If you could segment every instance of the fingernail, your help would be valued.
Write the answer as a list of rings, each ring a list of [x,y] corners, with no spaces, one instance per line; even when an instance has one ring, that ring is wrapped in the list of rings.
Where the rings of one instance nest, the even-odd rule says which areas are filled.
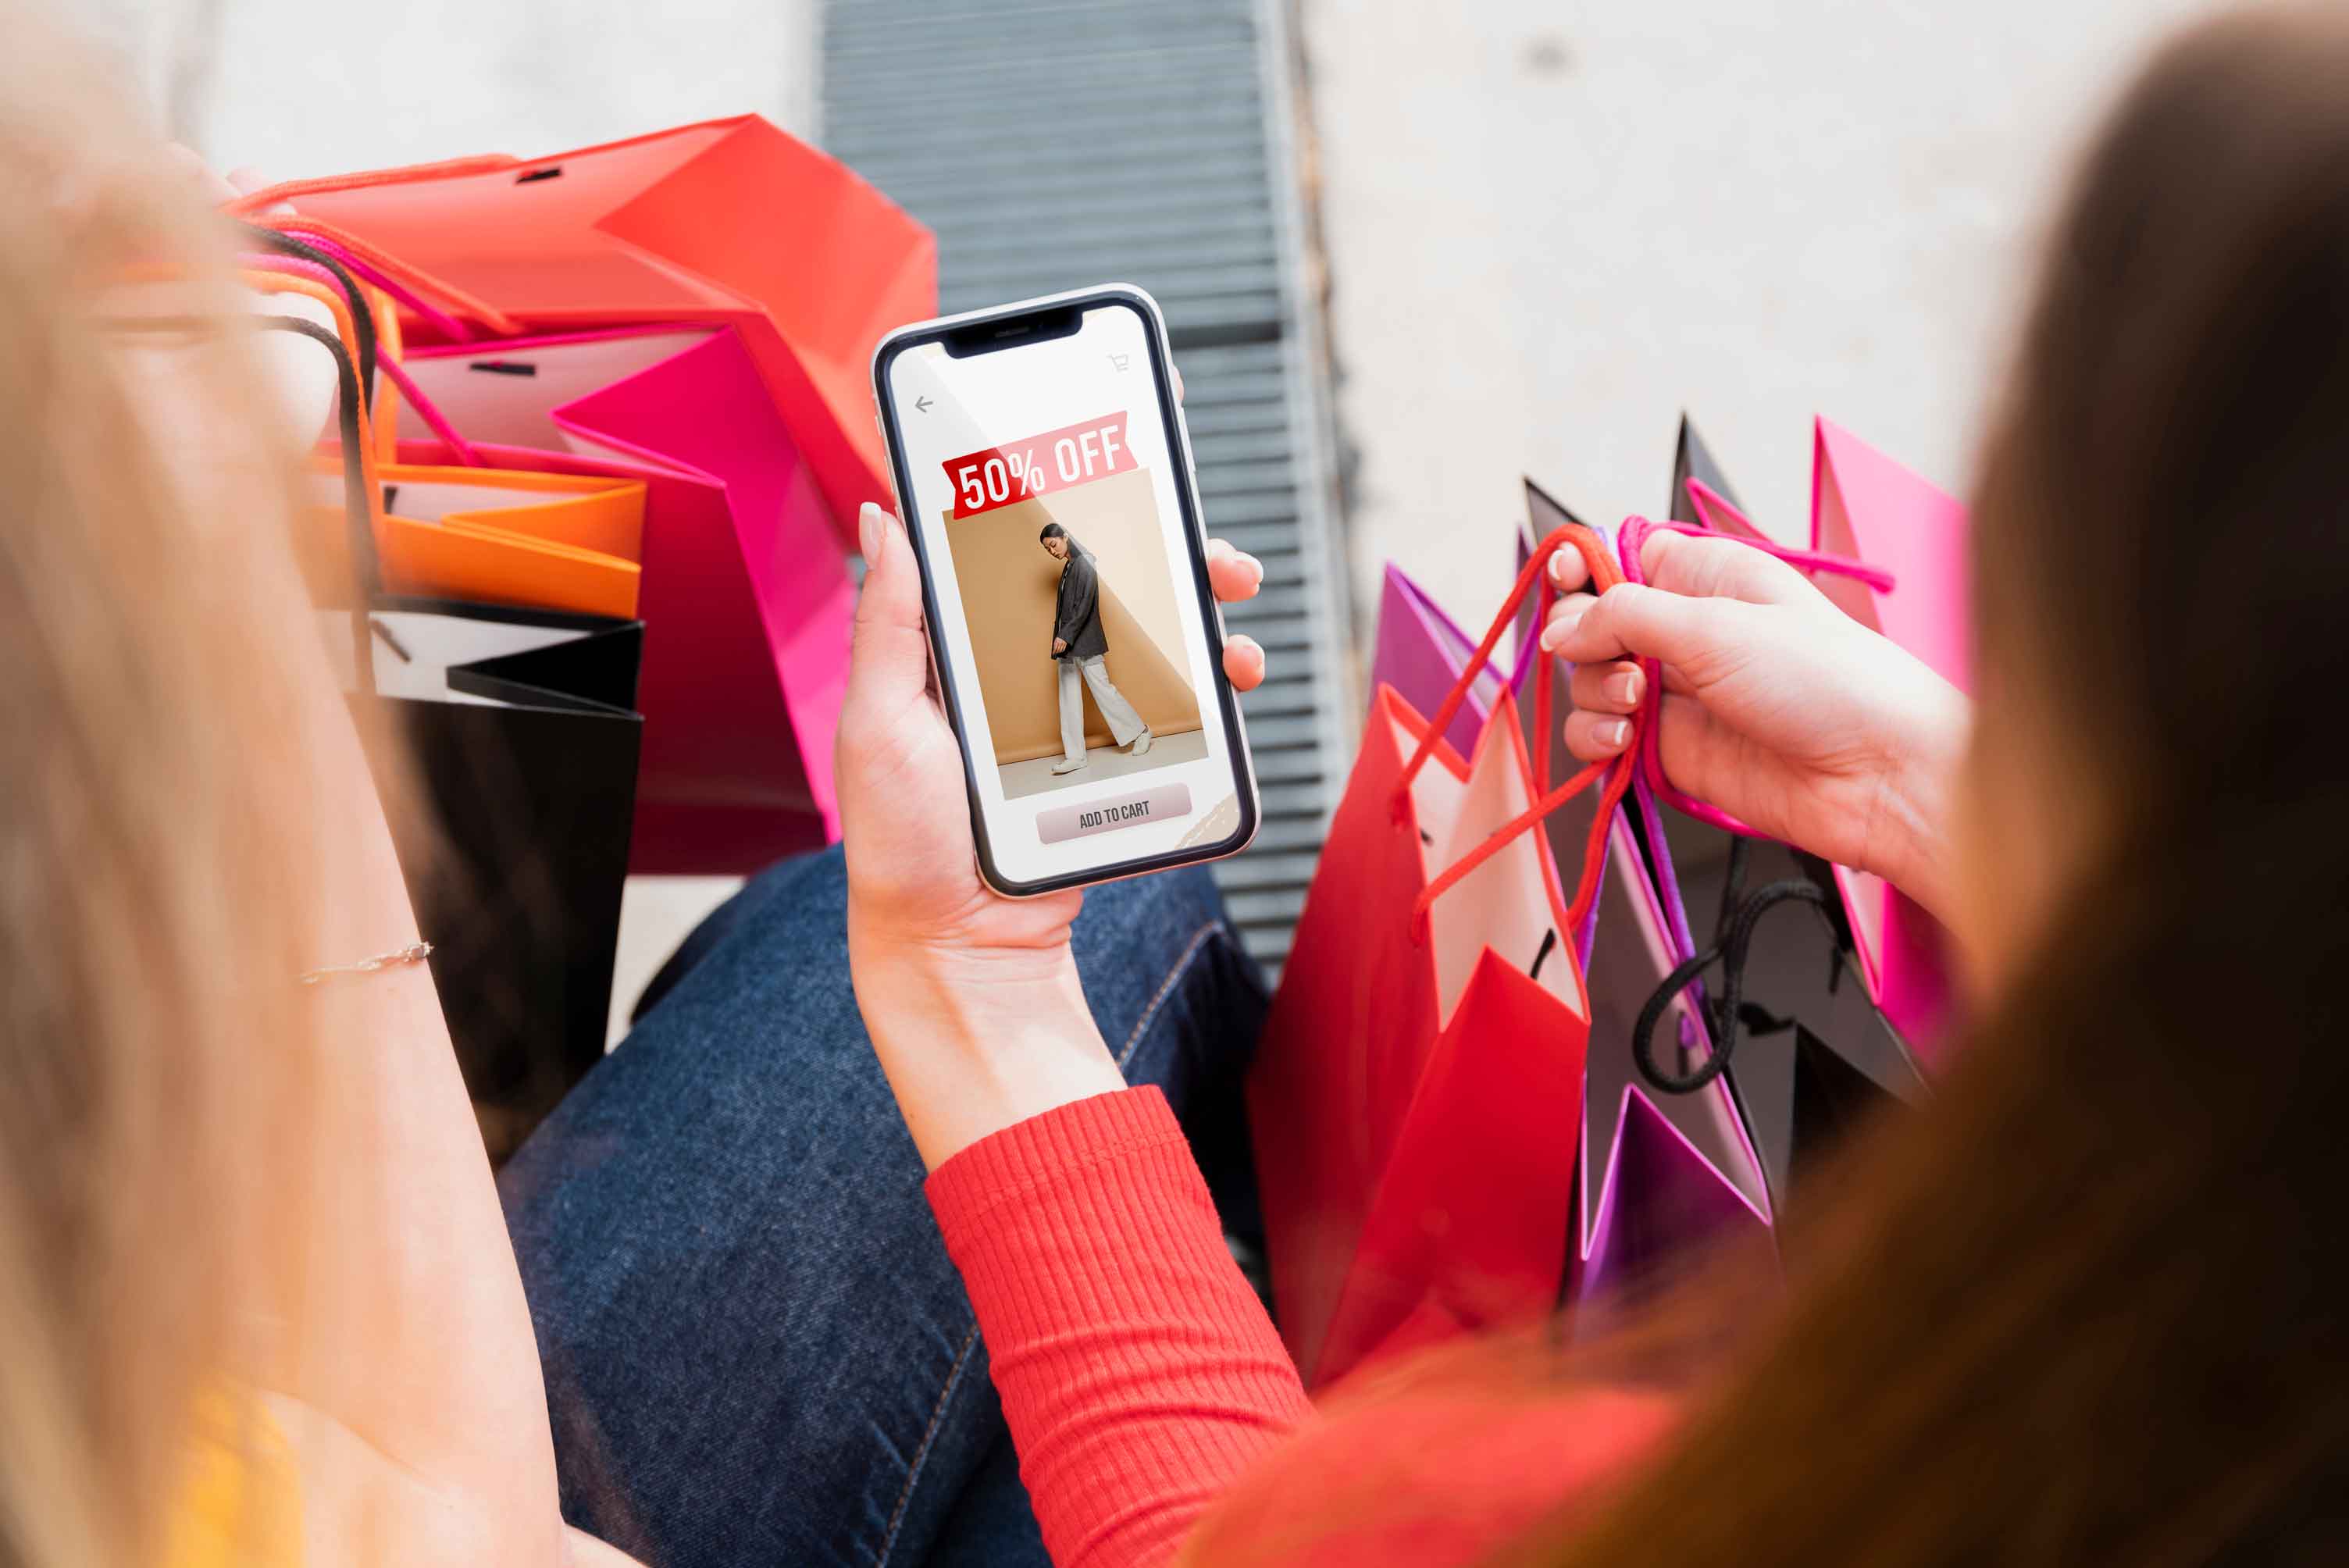
[[[1556,652],[1562,644],[1571,636],[1582,617],[1579,612],[1555,618],[1544,630],[1539,645],[1545,652]]]
[[[876,558],[882,545],[885,528],[885,520],[880,507],[867,501],[861,507],[859,521],[861,552],[869,566]]]
[[[1609,700],[1628,707],[1636,705],[1640,701],[1643,682],[1643,675],[1636,668],[1609,676],[1603,684],[1602,692]]]
[[[1552,581],[1562,584],[1565,580],[1567,559],[1563,552],[1552,553],[1547,562],[1546,571]]]
[[[1602,722],[1593,727],[1594,737],[1599,744],[1610,749],[1619,748],[1628,740],[1630,727],[1629,720],[1618,718]]]
[[[1251,554],[1243,553],[1241,558],[1247,564],[1253,573],[1256,583],[1260,585],[1265,574],[1265,569],[1261,562]]]

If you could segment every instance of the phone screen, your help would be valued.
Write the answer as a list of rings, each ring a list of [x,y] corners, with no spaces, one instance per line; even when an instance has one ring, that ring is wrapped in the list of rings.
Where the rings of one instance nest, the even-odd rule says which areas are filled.
[[[1232,851],[1253,833],[1257,811],[1235,702],[1222,676],[1200,545],[1185,510],[1195,500],[1154,320],[1141,303],[1114,294],[1091,295],[1051,333],[988,347],[987,335],[913,328],[884,347],[876,366],[895,436],[901,503],[928,573],[934,650],[969,765],[983,870],[1004,891],[1031,891]]]

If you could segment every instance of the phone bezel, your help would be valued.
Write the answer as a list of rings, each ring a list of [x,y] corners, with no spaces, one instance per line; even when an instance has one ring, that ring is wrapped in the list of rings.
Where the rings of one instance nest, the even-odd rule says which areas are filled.
[[[1223,667],[1225,632],[1210,581],[1195,466],[1181,403],[1174,392],[1171,355],[1162,312],[1147,292],[1133,284],[1111,284],[907,325],[884,336],[874,353],[873,379],[876,415],[888,454],[897,511],[918,562],[931,665],[961,755],[978,872],[988,887],[1009,897],[1030,897],[1219,859],[1246,850],[1260,826],[1260,799],[1237,695]],[[912,348],[967,335],[975,327],[999,327],[1102,306],[1133,309],[1145,324],[1154,390],[1170,453],[1176,458],[1175,489],[1210,665],[1240,816],[1234,832],[1223,840],[1152,855],[1104,861],[1102,864],[1023,882],[1005,877],[995,861],[973,756],[963,721],[962,699],[942,642],[936,587],[921,530],[906,520],[906,498],[914,492],[911,472],[888,377],[895,357]],[[1009,352],[1059,334],[1010,334],[1012,340],[970,348],[968,353]]]

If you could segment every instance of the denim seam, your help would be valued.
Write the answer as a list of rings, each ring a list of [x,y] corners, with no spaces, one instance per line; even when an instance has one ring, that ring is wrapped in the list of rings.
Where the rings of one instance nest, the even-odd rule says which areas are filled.
[[[894,1551],[895,1542],[912,1495],[950,1400],[958,1385],[968,1357],[979,1337],[979,1327],[975,1320],[960,1346],[934,1409],[927,1427],[915,1452],[905,1483],[894,1508],[876,1563],[876,1568],[885,1568]]]
[[[1157,991],[1138,1019],[1115,1060],[1121,1071],[1124,1069],[1164,1002],[1209,938],[1224,928],[1224,922],[1219,919],[1208,922],[1196,931],[1168,972]]]

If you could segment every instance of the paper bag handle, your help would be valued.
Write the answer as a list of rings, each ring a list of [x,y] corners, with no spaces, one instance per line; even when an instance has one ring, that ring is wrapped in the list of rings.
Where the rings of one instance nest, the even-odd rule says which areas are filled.
[[[1539,588],[1531,635],[1537,640],[1557,591],[1547,569],[1551,557],[1569,547],[1583,556],[1595,591],[1602,593],[1624,580],[1606,541],[1586,525],[1569,522],[1556,529],[1531,553],[1510,593],[1430,723],[1417,749],[1403,769],[1392,803],[1398,820],[1408,808],[1410,787],[1456,716],[1477,676],[1488,665],[1502,632],[1513,622],[1528,592]],[[1593,763],[1536,799],[1527,810],[1494,830],[1484,841],[1427,883],[1413,903],[1413,936],[1423,941],[1433,903],[1498,851],[1603,776],[1606,779],[1566,927],[1578,929],[1596,902],[1604,861],[1605,833],[1632,774],[1630,751],[1614,765]],[[1537,683],[1534,775],[1540,784],[1547,784],[1552,683],[1546,678]]]
[[[254,249],[271,260],[286,259],[308,263],[323,270],[331,284],[342,293],[351,310],[357,336],[354,346],[357,372],[363,390],[370,393],[379,351],[376,325],[358,281],[331,254],[299,240],[257,224],[239,224],[239,229]]]
[[[1832,926],[1832,916],[1826,913],[1829,893],[1806,878],[1792,878],[1768,883],[1724,912],[1723,934],[1712,947],[1687,957],[1666,976],[1644,1004],[1632,1031],[1632,1057],[1637,1069],[1651,1086],[1666,1094],[1693,1093],[1723,1076],[1749,1021],[1742,990],[1754,932],[1763,916],[1780,904],[1796,901],[1813,905]],[[1666,1074],[1656,1061],[1652,1033],[1678,994],[1696,983],[1706,968],[1717,962],[1723,965],[1723,980],[1717,997],[1697,996],[1698,1005],[1706,1011],[1712,1047],[1704,1062],[1684,1073]]]
[[[470,341],[477,335],[472,325],[438,308],[399,279],[388,275],[356,257],[334,241],[321,238],[312,244],[256,226],[257,232],[270,234],[290,245],[303,245],[305,250],[326,258],[367,283],[388,294],[391,298],[431,325],[435,329],[452,340]]]
[[[358,471],[363,481],[356,497],[346,503],[353,568],[363,611],[382,590],[384,581],[377,542],[376,522],[380,512],[382,493],[378,476],[366,390],[357,382],[354,346],[361,335],[359,322],[367,317],[352,314],[339,295],[305,276],[269,273],[257,278],[246,275],[262,291],[296,294],[326,305],[336,324],[332,335],[308,322],[303,335],[335,342],[338,367],[347,373],[341,382],[338,403],[347,475],[351,458],[349,443],[357,439]]]
[[[482,325],[502,335],[518,335],[523,329],[521,323],[474,294],[397,257],[331,222],[298,214],[264,217],[261,222],[277,232],[332,244],[346,259],[346,264],[356,263],[387,281],[397,281],[439,299],[478,320]]]
[[[384,354],[374,358],[373,363],[444,443],[465,467],[483,466],[479,454],[452,426],[437,406],[419,388],[396,357]],[[336,282],[338,274],[326,265],[294,256],[270,255],[245,259],[243,263],[248,271],[276,273],[329,283]],[[354,318],[359,325],[362,351],[371,343],[370,319],[361,300]],[[369,394],[364,365],[359,378],[362,397]]]
[[[374,484],[356,366],[343,340],[313,322],[294,316],[260,317],[262,329],[294,333],[323,345],[333,356],[338,373],[338,442],[343,468],[346,519],[357,596],[353,615],[355,676],[361,692],[372,696],[376,691],[369,613],[382,580],[372,531]]]
[[[1785,546],[1677,521],[1657,522],[1640,516],[1626,520],[1619,532],[1622,578],[1633,583],[1645,584],[1641,556],[1646,541],[1654,531],[1664,531],[1729,541],[1766,553],[1805,571],[1850,577],[1878,593],[1891,593],[1898,584],[1892,573],[1838,555]],[[1767,837],[1719,809],[1680,791],[1665,775],[1661,758],[1659,715],[1663,686],[1659,661],[1643,658],[1645,696],[1636,719],[1632,750],[1649,788],[1658,797],[1692,819],[1741,837]],[[1692,479],[1690,490],[1696,494],[1702,485]]]

